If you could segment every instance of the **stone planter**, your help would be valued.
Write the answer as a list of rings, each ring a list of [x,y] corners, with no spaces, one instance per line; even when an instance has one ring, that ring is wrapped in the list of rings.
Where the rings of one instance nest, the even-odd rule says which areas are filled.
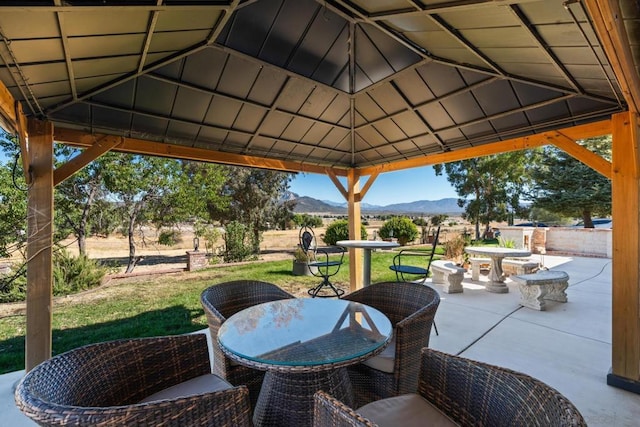
[[[305,261],[299,261],[294,259],[293,262],[292,270],[292,274],[295,276],[309,276],[313,275],[312,271],[310,270],[313,269],[317,274],[317,268],[315,267],[309,267]]]

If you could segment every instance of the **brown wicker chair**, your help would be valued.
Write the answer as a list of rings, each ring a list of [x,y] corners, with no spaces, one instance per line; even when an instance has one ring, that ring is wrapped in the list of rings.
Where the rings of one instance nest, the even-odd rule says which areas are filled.
[[[575,406],[554,388],[526,374],[425,348],[422,352],[418,394],[428,401],[428,406],[434,407],[447,417],[456,424],[463,426],[538,426],[545,427],[586,426],[586,422]],[[410,411],[395,405],[408,404],[400,398],[388,399],[379,406],[377,402],[355,411],[320,390],[314,397],[314,427],[372,427],[378,425],[375,421],[398,426],[429,425],[429,420],[419,416],[419,424],[411,424],[401,418]]]
[[[251,426],[251,411],[247,387],[232,387],[219,377],[212,375],[206,336],[202,334],[187,335],[121,340],[88,345],[58,355],[38,365],[23,378],[16,389],[15,398],[18,408],[29,417],[41,425],[112,426],[132,425],[147,426],[165,425],[170,426]]]
[[[433,322],[440,300],[438,292],[429,286],[408,282],[384,282],[367,286],[342,298],[372,306],[386,315],[390,320],[394,328],[394,341],[382,354],[359,364],[347,368],[353,386],[356,405],[361,406],[372,401],[407,393],[414,393],[417,388],[421,349],[428,346]],[[386,369],[380,370],[379,360]]]
[[[265,372],[233,363],[222,351],[217,340],[218,331],[227,318],[244,309],[261,303],[291,298],[295,297],[275,285],[267,282],[244,280],[236,281],[226,282],[211,286],[204,290],[201,295],[201,303],[205,312],[212,340],[214,359],[213,372],[235,385],[246,385],[249,389],[252,406],[255,406],[261,387]]]

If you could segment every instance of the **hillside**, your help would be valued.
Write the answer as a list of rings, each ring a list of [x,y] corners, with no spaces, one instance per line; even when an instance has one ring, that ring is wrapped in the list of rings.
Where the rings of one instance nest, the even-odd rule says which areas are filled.
[[[382,206],[370,205],[363,202],[361,209],[363,213],[374,214],[421,214],[430,215],[439,214],[458,215],[464,211],[458,206],[456,198],[445,198],[438,200],[425,200]],[[327,202],[319,200],[306,196],[294,197],[296,204],[293,212],[300,213],[319,213],[346,214],[347,210],[346,203],[339,204],[334,202]]]

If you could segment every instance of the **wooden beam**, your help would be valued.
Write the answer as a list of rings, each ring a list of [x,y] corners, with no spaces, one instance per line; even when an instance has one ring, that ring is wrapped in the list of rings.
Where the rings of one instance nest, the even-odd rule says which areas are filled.
[[[349,193],[344,187],[337,177],[333,170],[326,168],[326,173],[347,202],[349,199]]]
[[[552,132],[547,132],[536,135],[512,139],[448,152],[428,155],[422,157],[405,160],[382,165],[358,168],[357,172],[361,175],[370,175],[374,173],[378,173],[402,170],[417,167],[462,160],[513,151],[534,148],[548,144],[548,138],[559,132],[572,139],[577,140],[592,137],[606,135],[611,133],[611,120],[604,120],[598,122],[562,129]]]
[[[357,201],[361,201],[365,196],[367,192],[375,181],[379,174],[378,172],[375,172],[370,175],[361,191],[360,190],[359,196],[359,200]]]
[[[361,228],[361,207],[360,203],[356,198],[360,191],[359,176],[356,174],[354,169],[350,169],[347,176],[348,192],[348,207],[349,239],[353,240],[357,240],[361,238],[360,232]],[[358,248],[349,248],[350,272],[350,292],[363,287],[363,258],[362,249]]]
[[[29,146],[28,141],[27,128],[28,126],[26,117],[23,112],[21,103],[18,101],[15,102],[16,116],[16,131],[21,149],[21,154],[24,176],[26,184],[31,184],[31,178],[29,170],[30,160]]]
[[[25,367],[27,372],[40,363],[51,357],[52,339],[52,304],[53,270],[52,264],[53,242],[53,128],[52,122],[45,122],[30,118],[28,125],[32,180],[28,190],[27,239],[27,284],[26,307],[26,344]]]
[[[594,28],[616,77],[616,81],[620,85],[624,97],[631,111],[636,112],[640,111],[640,82],[638,78],[638,72],[634,64],[633,55],[631,51],[630,44],[624,24],[618,0],[582,0],[591,17]]]
[[[15,105],[15,100],[7,88],[1,80],[0,82],[0,126],[10,133],[16,133],[17,127],[17,119]]]
[[[300,162],[288,161],[222,152],[213,150],[176,145],[125,137],[122,143],[117,146],[114,151],[136,154],[180,159],[260,168],[292,172],[303,172],[325,174],[328,168],[337,176],[346,176],[348,169],[307,164]],[[54,137],[57,142],[79,147],[88,147],[93,145],[96,139],[107,135],[101,134],[91,134],[77,130],[62,128],[56,128]]]
[[[85,150],[75,157],[59,167],[54,172],[54,186],[56,186],[66,179],[76,173],[92,161],[101,156],[115,147],[122,142],[124,138],[113,136],[105,136],[97,140],[95,144]]]
[[[613,116],[613,165],[612,188],[612,212],[616,225],[612,230],[613,246],[612,275],[612,371],[606,379],[609,384],[624,387],[616,381],[626,384],[636,384],[636,389],[640,391],[640,217],[640,182],[634,172],[636,154],[634,150],[635,145],[631,138],[634,133],[631,129],[638,121],[635,113],[620,113]]]
[[[555,135],[548,138],[549,142],[578,160],[601,174],[609,179],[612,177],[611,162],[610,162],[599,155],[587,149],[570,138],[558,131]]]

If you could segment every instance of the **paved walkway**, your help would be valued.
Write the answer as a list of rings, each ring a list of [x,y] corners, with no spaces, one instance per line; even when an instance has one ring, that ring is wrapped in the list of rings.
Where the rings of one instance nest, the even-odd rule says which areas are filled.
[[[569,274],[568,303],[549,302],[547,310],[542,312],[522,307],[518,304],[519,292],[513,282],[507,281],[510,292],[505,294],[487,293],[484,288],[485,275],[476,283],[467,275],[463,283],[464,292],[460,294],[441,294],[441,302],[436,318],[440,335],[431,334],[430,346],[443,351],[525,372],[553,386],[573,402],[584,416],[589,426],[624,427],[638,426],[640,418],[640,396],[606,385],[606,376],[611,366],[611,259],[545,255],[545,267],[565,271]],[[0,425],[17,426],[34,425],[16,409],[13,402],[12,387],[22,376],[22,371],[0,376]]]

